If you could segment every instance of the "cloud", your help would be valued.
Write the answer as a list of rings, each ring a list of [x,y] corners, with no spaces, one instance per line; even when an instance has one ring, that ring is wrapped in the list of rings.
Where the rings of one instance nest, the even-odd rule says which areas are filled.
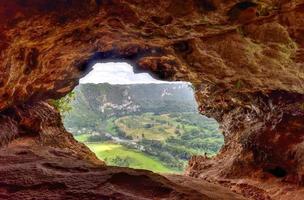
[[[133,70],[133,67],[127,63],[114,63],[110,62],[112,63],[98,63],[93,66],[93,70],[86,76],[84,78],[80,79],[80,83],[82,84],[87,83],[93,83],[97,84],[100,83],[121,84],[137,84],[158,83],[167,83],[164,81],[157,80],[147,73],[141,73],[135,74]]]

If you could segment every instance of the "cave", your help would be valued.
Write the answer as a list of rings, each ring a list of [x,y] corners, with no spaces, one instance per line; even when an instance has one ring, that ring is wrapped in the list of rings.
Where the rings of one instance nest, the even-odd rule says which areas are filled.
[[[113,0],[100,1],[90,0],[10,0],[0,1],[0,146],[0,198],[5,199],[133,199],[185,199],[189,200],[214,199],[249,199],[254,200],[267,199],[283,199],[298,200],[303,199],[304,172],[303,168],[304,100],[304,69],[303,65],[304,45],[304,4],[302,0],[288,1],[244,1],[256,5],[253,9],[238,10],[233,22],[227,13],[244,2],[237,0],[184,1],[174,0],[163,1]],[[163,81],[183,81],[192,83],[200,113],[216,120],[220,125],[224,138],[224,145],[215,157],[192,156],[183,175],[159,174],[144,170],[108,166],[83,144],[77,141],[64,127],[60,113],[48,102],[53,99],[58,100],[71,92],[92,69],[92,63],[107,62],[117,60],[130,63],[139,71],[146,71]],[[256,15],[265,7],[267,15]]]

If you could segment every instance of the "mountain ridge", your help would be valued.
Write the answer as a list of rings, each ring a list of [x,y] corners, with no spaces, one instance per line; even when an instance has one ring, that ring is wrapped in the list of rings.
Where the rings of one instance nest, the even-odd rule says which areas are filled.
[[[76,99],[71,102],[73,110],[65,116],[65,123],[69,126],[77,125],[78,121],[89,120],[86,126],[90,126],[93,122],[89,119],[96,119],[96,118],[104,120],[113,117],[145,113],[150,112],[158,114],[177,112],[197,112],[197,104],[193,95],[193,90],[189,84],[181,83],[141,84],[113,85],[106,83],[97,84],[88,83],[84,84],[81,84],[74,89]]]

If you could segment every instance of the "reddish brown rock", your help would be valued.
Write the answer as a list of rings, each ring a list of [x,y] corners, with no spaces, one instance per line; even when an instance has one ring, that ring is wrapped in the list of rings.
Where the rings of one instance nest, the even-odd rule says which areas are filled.
[[[44,102],[34,103],[23,105],[13,107],[2,112],[0,119],[0,126],[2,130],[0,147],[4,149],[14,141],[31,141],[32,145],[37,147],[37,152],[40,146],[44,146],[64,149],[69,151],[71,155],[88,162],[94,163],[97,165],[104,165],[104,163],[97,158],[85,145],[76,141],[71,134],[67,132],[63,126],[59,112],[55,110],[55,108]],[[29,147],[32,146],[28,144]]]
[[[12,132],[3,132],[7,135],[11,134],[11,138],[2,139],[2,148],[0,148],[0,199],[14,200],[49,199],[47,200],[71,199],[75,200],[90,199],[144,200],[153,199],[196,200],[215,200],[224,199],[243,200],[244,198],[222,187],[204,182],[193,182],[191,186],[182,184],[188,177],[171,177],[169,174],[167,178],[148,171],[105,166],[103,162],[99,161],[84,145],[74,140],[71,134],[66,132],[61,123],[59,113],[46,103],[39,103],[30,105],[16,107],[3,113],[2,118],[6,120],[0,122],[1,126]],[[220,196],[213,191],[221,191]]]
[[[304,110],[301,108],[304,101],[303,95],[293,94],[289,94],[277,92],[269,94],[266,96],[258,93],[250,96],[237,97],[227,93],[218,99],[211,94],[207,105],[221,101],[223,106],[217,108],[204,106],[200,109],[206,113],[211,114],[216,113],[217,120],[221,122],[221,127],[225,137],[225,144],[219,155],[212,159],[201,156],[195,156],[189,162],[189,166],[186,174],[191,176],[198,177],[214,182],[218,182],[228,187],[235,188],[242,194],[247,197],[254,199],[302,199],[304,194],[302,189],[303,183],[302,177],[303,175],[303,164],[302,153],[304,126],[303,128]],[[233,105],[246,101],[247,105],[239,106]],[[254,192],[262,195],[258,198],[254,195],[250,196]],[[293,191],[291,193],[286,192],[287,188]],[[219,111],[224,108],[230,111],[225,110]]]
[[[88,155],[88,161],[96,158],[86,149],[81,147],[66,134],[56,135],[61,124],[34,120],[35,116],[41,118],[36,102],[63,96],[73,89],[80,78],[90,71],[93,64],[98,61],[127,61],[133,64],[136,70],[145,70],[158,75],[161,79],[190,81],[194,84],[201,112],[218,120],[225,136],[225,145],[218,156],[209,160],[192,159],[187,174],[207,179],[224,185],[252,199],[272,198],[277,199],[301,199],[303,183],[303,121],[304,69],[303,60],[304,38],[304,0],[283,1],[269,0],[258,3],[257,12],[260,16],[255,18],[251,8],[244,13],[239,13],[233,21],[229,16],[229,11],[243,1],[197,0],[182,1],[176,0],[161,1],[117,0],[106,1],[84,0],[63,1],[59,0],[0,1],[0,109],[3,113],[0,120],[3,131],[1,135],[1,144],[8,144],[16,138],[23,138],[29,134],[44,135],[46,140],[36,140],[44,146],[50,143],[62,148],[70,145],[78,156]],[[285,185],[294,190],[294,196],[288,196]],[[23,113],[22,108],[26,108],[31,104],[34,108]],[[22,126],[27,127],[20,132]],[[238,180],[247,182],[240,184]]]
[[[126,168],[108,167],[102,167],[94,165],[76,157],[67,149],[57,148],[46,146],[37,146],[36,142],[30,139],[26,140],[22,139],[14,142],[5,149],[0,150],[0,160],[1,164],[0,171],[0,199],[13,200],[24,199],[22,200],[40,199],[53,200],[70,199],[77,200],[88,199],[92,200],[96,199],[131,200],[169,199],[180,200],[245,200],[245,198],[231,192],[225,188],[202,181],[186,186],[174,179],[172,180],[145,170],[135,170]]]
[[[269,12],[269,16],[258,18],[245,26],[232,25],[229,19],[228,12],[238,2],[232,0],[227,2],[211,1],[189,1],[186,6],[178,1],[95,1],[91,0],[79,1],[68,1],[30,0],[25,3],[15,0],[1,2],[1,8],[0,17],[2,45],[0,57],[1,74],[0,107],[3,109],[16,103],[34,99],[39,100],[62,96],[72,89],[77,84],[77,80],[88,72],[93,62],[111,60],[126,60],[132,63],[139,69],[143,68],[169,80],[183,80],[190,81],[198,85],[202,83],[218,85],[232,91],[239,80],[245,83],[235,92],[266,92],[280,90],[298,93],[303,93],[303,70],[302,63],[296,60],[303,47],[301,34],[303,25],[303,6],[300,1],[294,1],[295,5],[288,10],[281,12],[275,9],[279,5],[275,2],[269,3],[268,7],[274,7]]]

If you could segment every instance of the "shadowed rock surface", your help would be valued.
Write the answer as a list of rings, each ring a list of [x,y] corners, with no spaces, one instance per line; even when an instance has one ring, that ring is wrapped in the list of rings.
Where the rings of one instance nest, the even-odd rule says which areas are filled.
[[[191,185],[184,185],[174,179],[166,178],[148,171],[105,166],[103,162],[99,161],[83,144],[79,143],[73,139],[71,134],[65,131],[61,123],[59,113],[46,103],[39,103],[39,104],[23,106],[14,108],[14,111],[7,111],[6,117],[6,122],[11,122],[13,129],[18,130],[21,135],[16,134],[13,141],[0,149],[0,199],[22,199],[26,200],[35,199],[47,199],[51,200],[62,199],[110,199],[131,200],[136,199],[140,200],[157,199],[213,200],[218,199],[215,191],[222,191],[221,199],[244,199],[244,198],[222,187],[205,182],[195,183]],[[187,179],[186,177],[178,180]]]
[[[180,80],[192,82],[196,89],[196,95],[201,113],[214,118],[220,123],[225,137],[225,145],[219,155],[211,160],[196,156],[191,160],[186,174],[221,184],[244,195],[250,199],[303,199],[302,190],[304,182],[303,156],[304,80],[304,67],[303,63],[304,47],[304,0],[268,0],[257,2],[259,6],[245,6],[243,1],[231,0],[191,0],[187,1],[173,0],[164,1],[114,0],[107,1],[85,0],[24,0],[0,1],[0,108],[3,112],[1,116],[1,144],[9,144],[17,138],[22,139],[34,133],[44,133],[33,140],[43,147],[50,143],[49,136],[57,132],[58,123],[47,124],[26,119],[41,113],[35,105],[27,118],[26,113],[18,114],[19,110],[32,104],[52,98],[58,98],[65,95],[77,85],[79,78],[89,72],[93,63],[97,61],[121,60],[130,62],[139,71],[144,70],[153,73],[163,80]],[[63,129],[60,135],[51,138],[51,143],[59,148],[69,147],[82,159],[92,162],[97,159],[84,147],[74,141]],[[240,185],[243,180],[242,187],[234,189],[234,185]],[[291,190],[293,195],[287,191]]]
[[[14,200],[21,199],[27,200],[34,199],[47,199],[51,200],[64,199],[90,199],[145,200],[152,199],[205,200],[216,200],[220,199],[227,200],[243,200],[244,198],[231,192],[223,187],[210,184],[206,182],[200,182],[196,188],[192,186],[185,186],[173,180],[167,179],[161,176],[148,171],[114,167],[98,167],[89,163],[72,156],[70,151],[51,147],[43,147],[32,145],[36,142],[29,140],[16,141],[4,150],[0,150],[0,159],[1,161],[0,174],[1,181],[0,186],[0,199],[10,199]],[[223,193],[220,198],[214,193]],[[206,188],[212,188],[208,190],[204,188],[206,183]]]

